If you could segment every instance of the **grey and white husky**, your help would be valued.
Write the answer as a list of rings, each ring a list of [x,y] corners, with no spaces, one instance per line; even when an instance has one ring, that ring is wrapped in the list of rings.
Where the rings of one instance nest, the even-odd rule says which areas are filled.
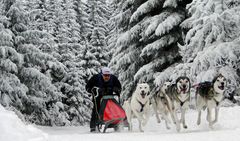
[[[187,126],[185,122],[185,113],[188,108],[189,110],[190,98],[190,80],[189,78],[185,76],[180,76],[182,77],[178,77],[175,84],[171,85],[167,91],[167,94],[170,98],[172,102],[173,115],[173,119],[176,125],[177,131],[180,131],[180,123],[182,123],[184,128],[187,128]],[[179,120],[177,116],[177,110],[180,110],[181,114],[181,119]]]
[[[167,81],[161,86],[161,87],[159,92],[155,93],[157,94],[152,97],[152,106],[156,116],[158,123],[162,122],[161,121],[159,115],[160,114],[165,121],[166,128],[169,129],[170,129],[169,123],[170,123],[169,117],[169,113],[173,119],[173,111],[172,102],[170,98],[169,97],[166,92],[169,87],[171,86],[171,82]],[[172,120],[175,121],[175,119]]]
[[[205,85],[203,83],[198,86],[196,92],[196,107],[198,111],[198,117],[197,124],[199,125],[201,122],[201,110],[207,108],[207,120],[209,123],[209,127],[212,128],[213,128],[213,124],[214,124],[218,121],[218,117],[219,113],[220,104],[224,97],[224,92],[226,88],[226,78],[221,74],[218,75],[218,76],[213,79],[212,83],[208,87],[200,85]],[[215,110],[215,118],[213,121],[212,116],[212,110]]]

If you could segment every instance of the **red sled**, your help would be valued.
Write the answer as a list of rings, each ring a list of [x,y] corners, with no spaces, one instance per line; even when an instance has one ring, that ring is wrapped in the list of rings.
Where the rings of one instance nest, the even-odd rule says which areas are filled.
[[[125,121],[126,123],[126,115],[124,110],[114,97],[113,95],[106,95],[105,97],[104,95],[101,101],[99,112],[99,118],[98,130],[101,132],[105,133],[107,128],[114,128],[114,130],[118,130],[119,126],[119,125],[124,124]]]

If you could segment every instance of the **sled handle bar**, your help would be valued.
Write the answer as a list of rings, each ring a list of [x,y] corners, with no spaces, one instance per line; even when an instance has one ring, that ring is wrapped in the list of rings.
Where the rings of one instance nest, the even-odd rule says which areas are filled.
[[[115,94],[113,95],[105,95],[101,98],[104,99],[114,99],[114,96],[118,96],[119,98],[119,96]]]
[[[97,91],[101,88],[94,86],[91,90],[92,94],[96,97],[100,96],[99,95],[99,91]],[[93,89],[97,89],[96,90],[97,95],[94,95]],[[116,96],[121,97],[115,93],[116,94],[108,95],[111,96]]]
[[[101,88],[94,86],[91,90],[94,97],[98,97],[99,95],[99,91],[97,91]],[[96,89],[96,93],[98,94],[94,95],[93,89]]]

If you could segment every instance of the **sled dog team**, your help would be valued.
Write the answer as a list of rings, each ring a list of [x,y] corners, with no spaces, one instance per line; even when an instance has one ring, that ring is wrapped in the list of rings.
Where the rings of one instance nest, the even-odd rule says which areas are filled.
[[[156,115],[157,120],[160,124],[160,119],[159,114],[165,121],[166,129],[170,129],[169,123],[173,122],[175,125],[178,132],[181,130],[181,124],[183,128],[187,128],[187,124],[185,118],[185,111],[189,108],[190,102],[190,92],[191,86],[190,81],[188,77],[183,76],[178,78],[177,77],[175,85],[170,82],[165,82],[161,87],[159,91],[153,96],[150,95],[150,89],[148,83],[142,83],[137,85],[136,89],[130,98],[123,103],[123,107],[126,113],[127,119],[129,125],[129,129],[131,132],[132,128],[132,119],[137,118],[139,125],[139,129],[142,133],[144,131],[143,128],[147,123],[149,119],[150,115],[150,106],[152,105],[154,111]],[[219,112],[220,104],[224,97],[223,95],[226,88],[226,78],[220,74],[214,78],[210,84],[210,82],[200,83],[199,85],[195,86],[196,90],[195,96],[196,100],[196,108],[198,112],[197,124],[199,125],[201,122],[201,111],[207,109],[207,118],[206,118],[209,123],[209,127],[213,129],[213,125],[217,122]],[[180,114],[180,120],[178,117],[178,111]],[[213,112],[215,112],[215,116],[213,119]]]

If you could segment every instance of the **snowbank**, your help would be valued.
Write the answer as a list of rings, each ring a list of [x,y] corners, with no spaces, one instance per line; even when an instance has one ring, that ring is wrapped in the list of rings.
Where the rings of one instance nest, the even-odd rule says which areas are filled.
[[[30,125],[25,125],[13,112],[5,110],[0,104],[0,141],[48,141],[48,135],[44,133],[40,130]]]

